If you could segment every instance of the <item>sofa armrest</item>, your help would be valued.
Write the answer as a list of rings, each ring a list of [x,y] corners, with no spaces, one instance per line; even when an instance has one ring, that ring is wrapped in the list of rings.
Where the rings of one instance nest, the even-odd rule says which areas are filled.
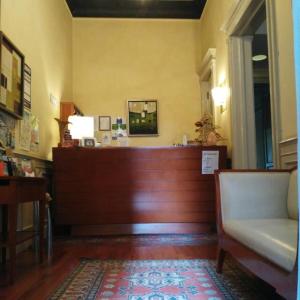
[[[219,201],[221,215],[223,224],[226,220],[239,219],[253,219],[276,218],[288,218],[287,205],[287,198],[290,174],[288,171],[285,172],[277,171],[220,171],[215,175],[217,176]]]

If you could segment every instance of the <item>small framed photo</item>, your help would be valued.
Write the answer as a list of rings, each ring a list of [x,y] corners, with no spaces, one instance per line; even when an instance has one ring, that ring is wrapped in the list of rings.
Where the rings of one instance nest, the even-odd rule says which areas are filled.
[[[82,138],[82,143],[83,147],[95,147],[96,145],[96,143],[95,138]]]
[[[111,129],[111,117],[109,116],[99,116],[99,131],[110,131]]]

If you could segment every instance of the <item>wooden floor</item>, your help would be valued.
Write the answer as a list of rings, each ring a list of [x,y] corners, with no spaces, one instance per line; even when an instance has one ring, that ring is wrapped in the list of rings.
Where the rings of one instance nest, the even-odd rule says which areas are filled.
[[[130,243],[122,243],[108,244],[90,243],[86,241],[79,240],[75,242],[71,242],[61,240],[57,240],[54,244],[54,252],[51,260],[46,261],[43,265],[38,265],[34,263],[34,256],[32,251],[26,251],[18,256],[18,265],[16,282],[12,285],[7,287],[0,287],[0,299],[10,300],[23,299],[46,299],[60,284],[64,279],[74,268],[78,264],[80,257],[86,257],[104,259],[184,259],[207,258],[214,259],[216,255],[216,243],[214,242],[202,245],[192,246],[172,246],[170,245],[156,246],[131,245]]]

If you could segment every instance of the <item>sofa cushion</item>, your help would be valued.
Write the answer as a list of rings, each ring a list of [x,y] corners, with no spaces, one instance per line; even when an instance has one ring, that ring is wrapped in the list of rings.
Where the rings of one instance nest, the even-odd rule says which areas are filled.
[[[222,218],[224,222],[231,219],[263,219],[268,218],[273,219],[288,218],[287,199],[290,176],[290,172],[221,172],[219,176],[220,182],[221,206]]]
[[[298,222],[291,219],[248,219],[246,220],[230,220],[223,224],[225,232],[246,246],[277,265],[288,271],[292,271],[296,260],[297,246],[297,238]]]
[[[288,201],[287,199],[288,211],[289,217],[295,220],[298,220],[298,198],[297,179],[297,170],[294,170],[291,174],[290,176],[288,194]]]

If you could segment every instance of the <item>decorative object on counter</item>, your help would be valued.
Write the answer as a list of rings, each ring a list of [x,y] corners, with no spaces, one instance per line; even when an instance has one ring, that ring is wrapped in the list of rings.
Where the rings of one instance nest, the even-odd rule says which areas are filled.
[[[111,145],[111,134],[109,133],[103,133],[102,138],[102,145],[105,146]]]
[[[122,136],[124,137],[119,137],[118,140],[118,146],[123,147],[128,147],[129,145],[129,140],[127,136]]]
[[[94,147],[96,146],[96,142],[95,138],[82,138],[82,145],[85,147]]]
[[[123,124],[123,121],[121,117],[117,117],[116,120],[116,124],[121,125]]]
[[[127,127],[125,123],[123,123],[123,121],[121,117],[117,117],[115,123],[116,124],[112,124],[112,140],[118,140],[118,139],[123,137],[127,137],[127,133],[126,129]]]
[[[128,100],[128,136],[158,136],[158,100]]]
[[[24,109],[28,110],[29,112],[31,109],[31,69],[26,63],[24,66]]]
[[[64,141],[63,139],[62,147],[70,147],[79,146],[80,143],[78,139],[72,139],[72,136],[69,129],[65,129],[64,134]]]
[[[216,145],[218,141],[226,140],[220,135],[220,134],[216,132],[217,127],[213,124],[213,120],[212,116],[208,113],[204,113],[203,117],[199,121],[195,123],[196,128],[197,127],[195,131],[199,133],[199,137],[195,140],[197,141],[202,145],[209,146]]]
[[[182,142],[183,146],[187,146],[188,142],[188,135],[186,134],[184,134],[182,138]]]
[[[24,56],[2,32],[0,32],[1,58],[1,63],[0,67],[1,79],[0,104],[0,108],[16,118],[21,119],[23,115],[23,104],[24,82]]]
[[[0,111],[0,146],[1,146],[5,148],[15,148],[15,132],[16,120],[12,117],[6,113]]]
[[[110,131],[111,129],[111,117],[109,116],[99,116],[99,131]]]
[[[54,119],[57,121],[59,127],[59,131],[60,141],[58,145],[60,148],[63,145],[64,141],[65,130],[66,130],[68,124],[71,124],[71,122],[67,121],[63,121],[57,118]]]

